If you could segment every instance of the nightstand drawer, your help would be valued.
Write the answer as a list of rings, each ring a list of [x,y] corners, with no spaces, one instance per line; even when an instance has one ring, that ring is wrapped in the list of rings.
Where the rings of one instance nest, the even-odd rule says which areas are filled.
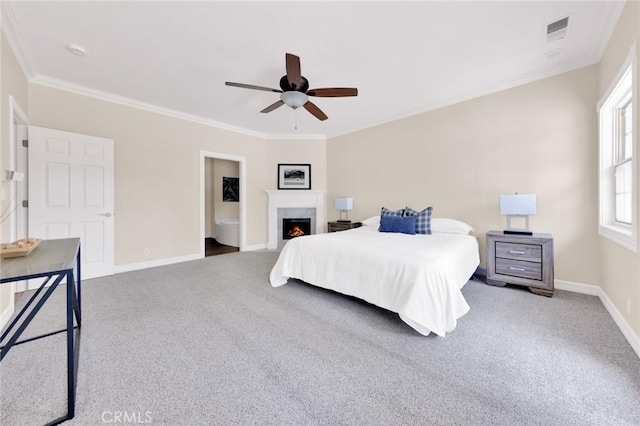
[[[527,286],[533,293],[550,297],[554,294],[554,287],[553,237],[549,234],[537,233],[530,235],[505,233],[501,231],[488,231],[486,235],[487,264],[487,284],[499,286],[503,286],[507,284]]]
[[[527,261],[532,262],[542,262],[542,246],[531,244],[508,243],[502,242],[495,242],[495,256],[498,258],[502,258]]]
[[[495,260],[495,270],[498,274],[524,278],[538,280],[542,280],[542,267],[541,263],[522,261],[509,259],[497,258]]]

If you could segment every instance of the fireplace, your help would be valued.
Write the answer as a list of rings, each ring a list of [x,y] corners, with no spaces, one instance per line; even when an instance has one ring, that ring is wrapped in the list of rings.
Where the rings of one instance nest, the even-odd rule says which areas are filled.
[[[296,218],[310,218],[311,225],[310,234],[314,234],[326,232],[325,203],[325,190],[266,190],[269,199],[268,210],[268,239],[267,248],[271,250],[274,249],[282,249],[287,241],[283,239],[283,219]]]
[[[282,236],[283,240],[286,240],[305,235],[311,235],[311,218],[283,218],[282,229],[283,231]]]

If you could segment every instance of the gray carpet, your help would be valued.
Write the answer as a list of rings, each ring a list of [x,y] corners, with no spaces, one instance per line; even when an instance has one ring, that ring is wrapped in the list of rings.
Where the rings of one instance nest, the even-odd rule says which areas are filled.
[[[558,290],[552,299],[530,294],[526,289],[491,287],[473,280],[462,289],[472,310],[459,321],[457,329],[444,338],[418,335],[394,314],[352,298],[293,281],[277,289],[268,284],[268,274],[277,257],[277,252],[232,253],[180,264],[85,281],[83,288],[83,317],[76,417],[68,425],[97,425],[113,423],[140,423],[166,425],[276,424],[281,425],[399,424],[414,425],[640,425],[640,361],[597,298]],[[0,365],[1,425],[39,425],[65,413],[65,351],[64,334],[15,347]],[[32,334],[64,327],[64,288],[60,288],[28,332]]]

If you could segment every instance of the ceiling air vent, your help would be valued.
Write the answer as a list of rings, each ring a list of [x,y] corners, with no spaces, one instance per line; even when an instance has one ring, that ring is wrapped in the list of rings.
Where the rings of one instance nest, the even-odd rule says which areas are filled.
[[[566,38],[569,19],[568,15],[567,17],[561,19],[551,23],[547,25],[546,30],[546,39],[547,43],[563,39]]]

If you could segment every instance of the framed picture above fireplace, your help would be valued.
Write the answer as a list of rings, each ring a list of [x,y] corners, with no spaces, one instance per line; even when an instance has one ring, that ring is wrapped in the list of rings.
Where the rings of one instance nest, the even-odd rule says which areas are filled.
[[[278,164],[278,189],[291,190],[289,189],[310,190],[311,188],[311,164]]]

